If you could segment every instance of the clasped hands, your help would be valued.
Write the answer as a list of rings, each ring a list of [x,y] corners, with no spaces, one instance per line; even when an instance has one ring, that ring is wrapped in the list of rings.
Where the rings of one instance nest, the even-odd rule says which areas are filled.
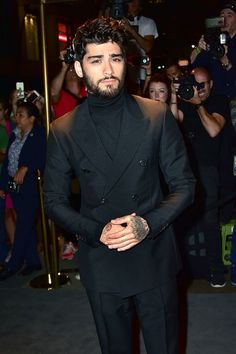
[[[103,229],[100,239],[100,241],[110,249],[115,249],[118,251],[125,251],[133,247],[142,241],[148,234],[150,230],[146,220],[141,217],[136,215],[136,213],[132,213],[132,214],[121,217],[114,219],[107,223]]]

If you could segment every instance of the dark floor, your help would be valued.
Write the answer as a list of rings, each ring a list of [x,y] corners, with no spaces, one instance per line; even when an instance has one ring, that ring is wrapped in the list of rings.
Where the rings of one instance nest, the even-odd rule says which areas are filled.
[[[1,320],[0,333],[0,354],[101,354],[91,313],[83,286],[80,281],[75,277],[78,273],[76,256],[72,261],[60,261],[60,271],[58,288],[49,286],[48,277],[45,271],[35,273],[29,276],[15,276],[0,283],[0,316]],[[227,276],[227,284],[224,288],[216,289],[212,288],[206,280],[194,280],[186,287],[186,282],[180,290],[180,329],[179,354],[220,354],[224,353],[235,354],[236,340],[235,332],[236,324],[236,287],[230,285],[228,273]],[[140,354],[146,354],[141,336]]]

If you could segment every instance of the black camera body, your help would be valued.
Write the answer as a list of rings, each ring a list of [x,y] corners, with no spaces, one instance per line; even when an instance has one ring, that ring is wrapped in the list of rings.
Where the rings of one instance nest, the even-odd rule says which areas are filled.
[[[111,3],[111,17],[115,19],[119,20],[125,17],[127,17],[128,9],[128,2],[132,1],[130,0],[112,0]]]
[[[215,59],[219,59],[223,57],[225,53],[225,50],[224,45],[227,45],[229,40],[229,34],[226,32],[221,32],[219,28],[209,28],[204,35],[204,39],[207,44],[209,49],[208,50],[211,56]]]
[[[71,47],[67,47],[66,52],[63,57],[65,63],[71,65],[69,64],[73,64],[75,60],[75,53],[72,47],[70,46]]]
[[[132,64],[133,62],[133,65],[141,66],[144,65],[148,65],[150,62],[150,58],[148,56],[144,55],[142,56],[137,56],[133,57]]]
[[[198,91],[199,90],[203,88],[204,88],[204,83],[198,83],[195,79],[193,75],[189,75],[185,76],[182,76],[177,79],[175,79],[174,78],[173,83],[178,83],[179,85],[178,92],[177,92],[179,97],[186,100],[190,100],[194,95],[194,87],[196,87]]]
[[[224,45],[228,45],[229,39],[230,38],[228,32],[223,32],[222,29],[224,26],[224,17],[220,16],[220,17],[207,18],[205,21],[206,31],[204,35],[204,39],[206,43],[208,46],[208,51],[211,56],[215,59],[219,59],[223,57],[225,53],[225,50]]]
[[[20,189],[20,185],[16,184],[17,183],[13,180],[9,180],[8,183],[8,191],[11,192],[18,193]]]

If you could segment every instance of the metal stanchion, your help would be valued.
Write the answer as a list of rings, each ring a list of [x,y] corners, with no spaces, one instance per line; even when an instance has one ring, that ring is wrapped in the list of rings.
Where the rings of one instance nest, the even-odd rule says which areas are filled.
[[[59,272],[59,267],[57,247],[57,242],[55,229],[55,225],[52,221],[48,222],[45,215],[43,199],[43,194],[42,181],[40,171],[38,171],[37,182],[38,180],[38,188],[40,200],[40,210],[42,229],[43,238],[44,260],[46,273],[38,276],[30,281],[29,285],[34,288],[44,288],[50,290],[58,288],[62,285],[70,283],[70,278],[65,274]],[[51,242],[49,242],[49,235],[50,233]],[[51,256],[51,263],[50,260],[50,254]],[[50,222],[50,227],[48,226]]]
[[[40,201],[41,219],[43,234],[44,256],[45,262],[46,274],[41,275],[30,281],[30,286],[36,288],[43,288],[52,289],[57,288],[64,284],[71,282],[68,276],[59,272],[59,265],[57,247],[57,240],[56,235],[55,226],[53,222],[46,219],[44,209],[43,197],[42,184],[40,173],[38,171],[38,185],[40,197]],[[49,103],[48,82],[47,57],[46,44],[45,17],[44,8],[45,4],[65,2],[72,2],[76,0],[40,0],[41,33],[42,37],[42,49],[43,67],[44,89],[45,104],[46,128],[47,135],[48,135],[50,122],[50,107]],[[50,234],[51,243],[49,243],[49,236]],[[51,256],[51,263],[50,260],[50,254]]]

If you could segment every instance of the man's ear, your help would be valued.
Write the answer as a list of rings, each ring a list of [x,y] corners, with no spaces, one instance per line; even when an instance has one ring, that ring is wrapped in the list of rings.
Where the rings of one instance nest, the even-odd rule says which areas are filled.
[[[83,77],[83,73],[82,69],[81,64],[79,61],[75,61],[74,66],[76,72],[79,77],[81,78]]]

